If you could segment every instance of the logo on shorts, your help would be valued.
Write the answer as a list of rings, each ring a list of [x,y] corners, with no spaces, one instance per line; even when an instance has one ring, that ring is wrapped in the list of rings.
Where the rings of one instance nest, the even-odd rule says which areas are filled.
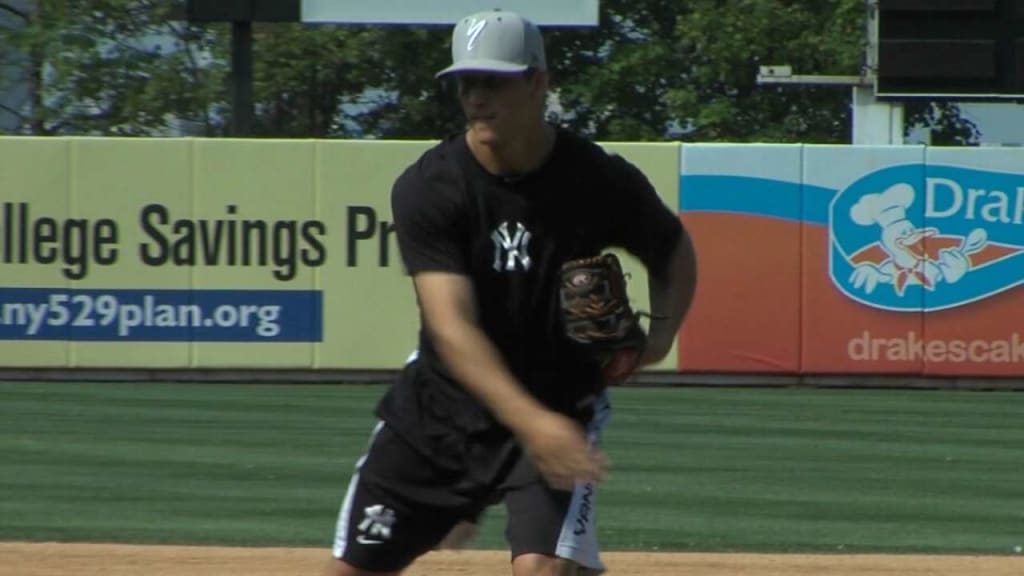
[[[368,545],[381,544],[390,539],[392,527],[396,521],[395,512],[391,509],[379,504],[364,508],[364,518],[360,523],[357,528],[360,533],[356,539],[357,542]]]
[[[574,535],[579,536],[586,534],[591,521],[592,506],[592,498],[594,491],[594,487],[592,483],[586,483],[583,488],[583,493],[575,522]]]
[[[840,192],[832,202],[830,213],[830,272],[834,285],[850,298],[872,307],[896,311],[924,312],[955,307],[977,301],[1024,283],[1024,242],[1020,241],[1024,225],[1024,175],[966,169],[952,166],[911,164],[886,168],[867,175]]]

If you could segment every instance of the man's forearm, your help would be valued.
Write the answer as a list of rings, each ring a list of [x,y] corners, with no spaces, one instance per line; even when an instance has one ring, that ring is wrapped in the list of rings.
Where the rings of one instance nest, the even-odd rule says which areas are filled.
[[[690,307],[695,293],[697,272],[695,252],[690,238],[684,229],[672,253],[669,264],[661,275],[651,275],[648,282],[651,311],[651,317],[648,335],[650,350],[648,361],[658,361],[667,354],[675,338]]]
[[[532,415],[544,407],[525,390],[509,369],[497,349],[480,328],[470,323],[449,324],[445,329],[433,332],[435,345],[453,376],[488,408],[501,423],[518,435],[525,431]]]

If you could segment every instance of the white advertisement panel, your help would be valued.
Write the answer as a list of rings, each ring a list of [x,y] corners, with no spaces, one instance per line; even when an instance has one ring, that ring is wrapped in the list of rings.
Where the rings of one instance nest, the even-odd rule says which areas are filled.
[[[541,26],[597,26],[599,0],[561,0],[554,2],[547,0],[500,0],[490,1],[470,0],[376,0],[369,2],[362,0],[301,0],[301,21],[308,23],[417,24],[452,24],[464,17],[475,12],[496,8],[518,13]]]

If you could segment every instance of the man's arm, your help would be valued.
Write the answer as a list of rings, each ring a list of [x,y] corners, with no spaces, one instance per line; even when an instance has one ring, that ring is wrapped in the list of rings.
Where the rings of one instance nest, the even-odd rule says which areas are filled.
[[[639,365],[646,365],[658,362],[667,355],[690,307],[695,293],[697,274],[696,254],[691,240],[684,226],[672,252],[668,263],[660,274],[650,273],[648,282],[651,312],[647,346]]]
[[[507,367],[500,353],[478,324],[477,304],[470,281],[463,275],[444,272],[419,272],[414,277],[415,288],[426,326],[441,357],[454,378],[485,405],[519,440],[549,484],[558,488],[570,489],[575,481],[598,481],[604,472],[604,457],[589,446],[582,427],[570,419],[548,409],[528,393]]]

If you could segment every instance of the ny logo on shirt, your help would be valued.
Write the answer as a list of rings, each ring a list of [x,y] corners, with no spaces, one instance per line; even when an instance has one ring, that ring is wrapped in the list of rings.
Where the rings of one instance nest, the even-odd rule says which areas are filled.
[[[495,247],[495,255],[493,265],[495,270],[515,271],[520,265],[523,271],[530,269],[531,260],[527,250],[531,234],[521,223],[516,222],[514,235],[509,233],[509,222],[505,221],[493,231],[491,237]]]

